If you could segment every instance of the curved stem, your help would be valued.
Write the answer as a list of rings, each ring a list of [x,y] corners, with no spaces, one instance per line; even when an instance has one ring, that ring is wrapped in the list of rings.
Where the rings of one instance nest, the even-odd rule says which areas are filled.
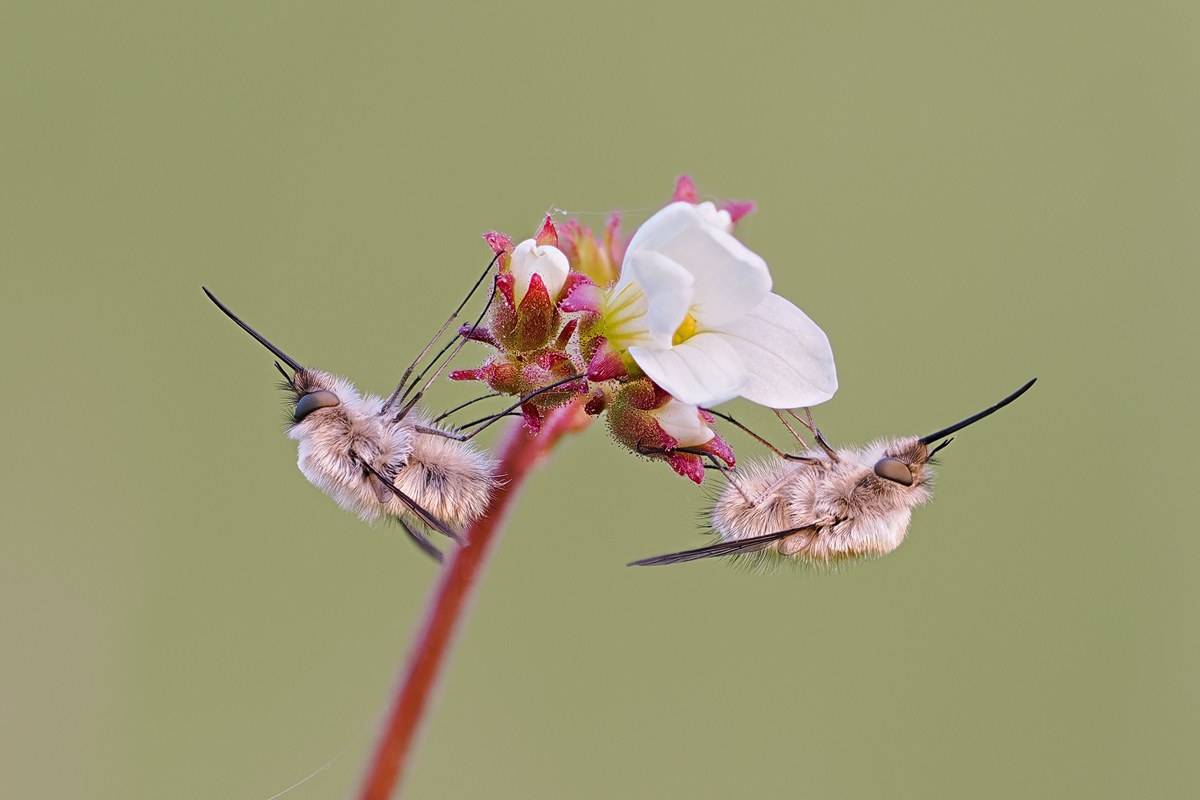
[[[443,569],[427,603],[425,618],[416,634],[385,723],[358,793],[359,800],[386,800],[400,781],[456,632],[469,609],[470,602],[510,511],[527,477],[564,435],[585,428],[592,419],[582,411],[583,400],[577,399],[568,405],[550,412],[538,435],[531,434],[523,423],[514,423],[506,432],[499,449],[499,462],[496,473],[500,483],[492,497],[486,512],[463,532],[468,545],[455,551]]]

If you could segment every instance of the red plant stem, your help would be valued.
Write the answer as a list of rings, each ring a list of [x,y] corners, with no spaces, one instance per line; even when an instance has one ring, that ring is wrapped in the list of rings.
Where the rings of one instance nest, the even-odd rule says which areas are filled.
[[[577,400],[569,405],[551,412],[538,435],[531,434],[523,423],[515,423],[506,432],[499,448],[499,461],[496,474],[501,483],[493,495],[487,511],[464,532],[468,546],[457,549],[443,569],[427,604],[426,616],[416,635],[386,721],[358,794],[359,800],[387,800],[401,779],[419,729],[457,630],[469,610],[470,600],[502,531],[508,515],[527,477],[564,435],[585,428],[591,419],[582,410],[582,402]]]

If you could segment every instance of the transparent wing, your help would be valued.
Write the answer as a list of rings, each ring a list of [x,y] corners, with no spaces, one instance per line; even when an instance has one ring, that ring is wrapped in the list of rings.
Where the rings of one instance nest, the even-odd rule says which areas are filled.
[[[806,526],[772,533],[756,537],[726,541],[696,549],[663,555],[632,562],[627,566],[667,565],[708,558],[732,555],[760,550],[775,542],[797,533],[816,529],[817,526]]]

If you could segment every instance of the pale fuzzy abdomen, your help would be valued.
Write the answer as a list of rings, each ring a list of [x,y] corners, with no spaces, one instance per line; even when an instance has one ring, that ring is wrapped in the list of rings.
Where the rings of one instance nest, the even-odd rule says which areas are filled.
[[[711,516],[712,528],[724,540],[751,538],[805,525],[811,520],[811,498],[815,488],[815,479],[810,466],[776,459],[766,462],[750,463],[737,469],[737,481],[742,491],[731,484],[727,485],[714,506]]]
[[[493,461],[469,443],[434,435],[417,433],[413,440],[413,451],[408,463],[396,473],[395,486],[436,517],[446,522],[465,525],[480,517],[486,509],[495,485]]]

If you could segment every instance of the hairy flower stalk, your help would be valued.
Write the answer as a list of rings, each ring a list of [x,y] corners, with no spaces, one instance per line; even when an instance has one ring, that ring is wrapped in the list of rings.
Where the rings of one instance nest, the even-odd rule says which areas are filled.
[[[509,427],[498,451],[499,464],[496,473],[501,482],[484,514],[463,533],[468,545],[454,552],[444,567],[427,605],[426,615],[412,642],[408,658],[357,796],[362,800],[387,800],[402,779],[418,733],[455,636],[467,614],[473,594],[477,588],[512,507],[531,471],[540,464],[564,435],[585,429],[591,420],[578,401],[551,412],[537,435],[520,424]]]

